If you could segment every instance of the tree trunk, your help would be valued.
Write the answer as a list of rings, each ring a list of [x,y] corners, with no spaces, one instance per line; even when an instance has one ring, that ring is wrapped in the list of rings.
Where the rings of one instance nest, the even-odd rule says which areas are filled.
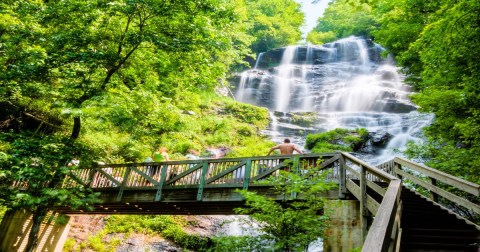
[[[79,136],[81,128],[81,120],[80,116],[75,116],[74,119],[74,123],[71,136],[72,139],[77,139]]]
[[[25,252],[33,252],[35,251],[38,244],[38,236],[42,222],[46,215],[47,211],[48,210],[44,207],[40,207],[33,213],[32,218],[32,227],[29,234],[28,241],[27,245],[26,246]]]

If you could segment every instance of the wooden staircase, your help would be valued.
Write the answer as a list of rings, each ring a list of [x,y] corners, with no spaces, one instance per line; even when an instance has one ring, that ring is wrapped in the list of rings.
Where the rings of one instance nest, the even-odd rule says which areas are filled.
[[[424,252],[429,251],[470,251],[475,252],[479,251],[480,239],[480,232],[475,225],[471,224],[437,204],[405,187],[402,188],[401,198],[403,206],[401,224],[402,231],[401,240],[401,251],[420,251]]]

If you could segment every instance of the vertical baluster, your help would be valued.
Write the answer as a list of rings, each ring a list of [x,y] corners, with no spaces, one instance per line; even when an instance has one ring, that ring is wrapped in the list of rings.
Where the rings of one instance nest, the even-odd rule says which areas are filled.
[[[160,176],[159,183],[157,187],[157,192],[155,197],[155,201],[160,201],[162,196],[162,192],[163,186],[165,183],[167,175],[167,171],[168,167],[167,164],[164,164],[161,168],[160,172]]]
[[[366,182],[367,178],[366,177],[366,169],[364,166],[360,165],[360,190],[361,194],[360,205],[360,211],[362,218],[361,222],[363,242],[365,240],[367,233],[368,218],[369,214],[367,206],[367,195],[366,191],[367,187]]]
[[[127,182],[131,172],[131,168],[127,166],[126,171],[123,177],[123,181],[120,186],[119,192],[117,196],[117,201],[121,201],[122,196],[123,198],[123,193],[125,186],[126,188]]]
[[[346,173],[345,160],[342,154],[340,152],[338,156],[339,160],[339,185],[340,183],[339,190],[340,188],[339,196],[340,198],[344,198],[347,191],[346,186]]]
[[[209,166],[209,164],[205,161],[204,160],[202,167],[202,173],[201,175],[199,188],[197,194],[197,201],[201,201],[203,198],[203,191],[205,184],[206,176],[208,172]]]

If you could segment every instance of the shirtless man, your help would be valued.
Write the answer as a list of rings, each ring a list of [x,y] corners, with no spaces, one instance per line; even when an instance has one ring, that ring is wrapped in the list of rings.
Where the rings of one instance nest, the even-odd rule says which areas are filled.
[[[274,150],[279,149],[281,154],[284,155],[292,155],[294,151],[296,151],[301,154],[305,154],[293,144],[290,143],[290,139],[286,138],[284,141],[284,143],[271,148],[267,155],[270,155]]]

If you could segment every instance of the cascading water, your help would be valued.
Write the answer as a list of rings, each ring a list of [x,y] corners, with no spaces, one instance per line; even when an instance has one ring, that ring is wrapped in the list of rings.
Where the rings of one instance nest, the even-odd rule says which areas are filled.
[[[258,58],[254,69],[243,72],[236,84],[236,100],[268,108],[271,120],[270,126],[264,133],[276,142],[281,143],[285,137],[291,138],[296,145],[304,146],[307,133],[317,133],[339,128],[366,128],[371,134],[373,142],[389,142],[381,147],[372,146],[358,155],[369,163],[376,164],[386,161],[399,154],[394,150],[404,148],[409,140],[420,140],[421,128],[431,122],[433,115],[418,113],[416,107],[408,98],[411,88],[403,83],[403,77],[391,62],[381,58],[382,47],[367,40],[355,37],[350,37],[320,46],[291,46],[262,53]],[[222,234],[245,235],[238,227],[238,221],[234,221],[223,229]],[[310,252],[323,251],[321,238],[309,248]]]
[[[317,133],[338,128],[367,128],[374,138],[389,137],[388,145],[381,148],[370,148],[370,154],[364,154],[363,158],[374,164],[385,161],[396,154],[395,150],[403,148],[409,140],[419,140],[422,127],[430,123],[432,119],[432,115],[416,112],[416,106],[407,98],[411,91],[410,87],[404,84],[403,77],[395,66],[380,56],[383,49],[379,45],[357,37],[350,37],[320,46],[290,46],[263,53],[257,60],[255,69],[244,71],[236,88],[236,100],[269,108],[272,119],[272,125],[265,133],[278,143],[285,137],[291,137],[297,145],[303,146],[307,133]]]

